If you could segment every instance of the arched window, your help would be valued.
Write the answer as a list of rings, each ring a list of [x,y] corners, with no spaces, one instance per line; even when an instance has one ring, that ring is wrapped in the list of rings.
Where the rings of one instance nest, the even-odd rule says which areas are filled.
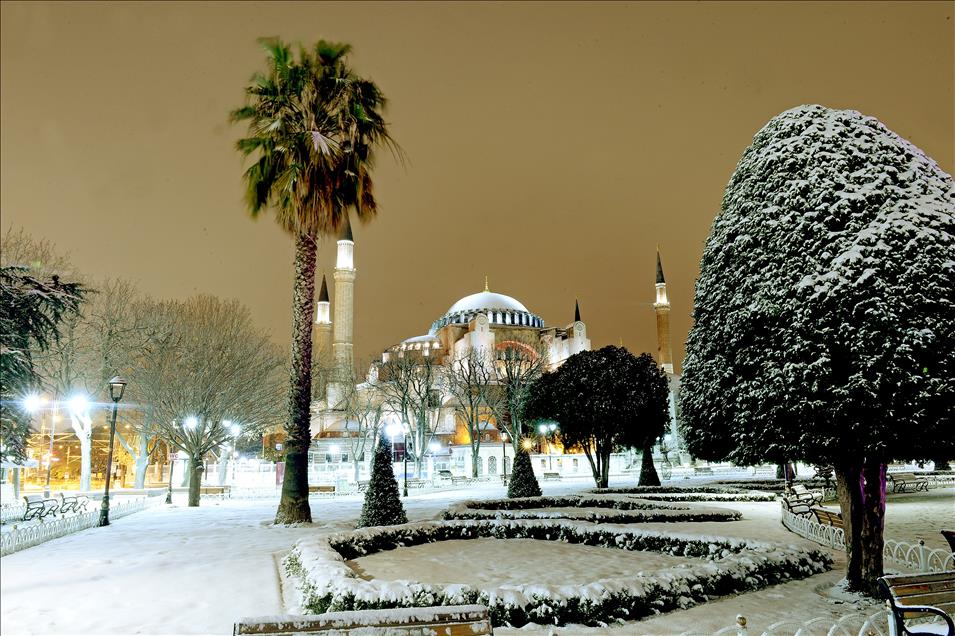
[[[511,470],[511,459],[509,456],[505,456],[503,461],[504,471],[506,472],[510,472]]]
[[[482,458],[478,457],[476,460],[477,473],[478,477],[482,477],[484,473],[483,468],[483,462]]]
[[[488,475],[493,475],[497,473],[497,462],[496,457],[492,456],[488,458],[488,463],[487,467],[488,471]]]

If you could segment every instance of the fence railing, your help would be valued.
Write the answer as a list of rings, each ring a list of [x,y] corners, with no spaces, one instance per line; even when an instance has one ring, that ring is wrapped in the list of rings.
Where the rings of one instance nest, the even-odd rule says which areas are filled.
[[[734,625],[712,632],[712,636],[794,636],[810,636],[814,635],[837,636],[889,636],[889,612],[883,610],[870,615],[855,613],[845,615],[836,620],[830,617],[820,617],[801,622],[797,621],[781,621],[771,624],[763,630],[749,626],[746,618],[739,614]],[[703,632],[687,631],[679,636],[702,636]]]
[[[96,526],[101,512],[97,509],[91,511],[59,518],[52,521],[15,526],[0,535],[0,556],[6,556],[41,543]],[[110,518],[114,520],[162,503],[163,499],[159,497],[148,497],[132,501],[119,503],[111,507]]]
[[[885,539],[883,551],[883,559],[897,566],[921,573],[938,572],[955,569],[955,554],[943,549],[931,549],[925,546],[924,541],[920,540],[915,544],[889,539]],[[810,518],[794,514],[782,506],[782,524],[788,529],[798,535],[822,545],[836,549],[845,550],[845,534],[842,529],[820,523]]]

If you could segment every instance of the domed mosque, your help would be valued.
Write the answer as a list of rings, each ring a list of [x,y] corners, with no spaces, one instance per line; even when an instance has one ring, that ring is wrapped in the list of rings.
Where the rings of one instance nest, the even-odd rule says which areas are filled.
[[[329,297],[327,281],[323,275],[313,328],[315,366],[311,428],[313,441],[309,456],[309,483],[334,484],[336,488],[368,479],[376,429],[392,438],[396,462],[415,452],[400,425],[402,420],[389,406],[378,372],[388,373],[392,355],[425,361],[441,375],[441,369],[469,356],[472,351],[492,352],[517,348],[527,349],[531,355],[544,357],[547,369],[554,369],[574,354],[591,348],[585,323],[581,321],[579,305],[575,304],[573,321],[562,327],[552,327],[514,297],[491,291],[485,278],[484,290],[460,298],[432,323],[427,333],[402,340],[383,352],[380,359],[371,364],[364,378],[357,378],[354,357],[354,238],[347,222],[338,243],[337,260],[333,275],[335,294],[334,309]],[[420,474],[408,477],[419,482],[444,474],[467,479],[476,467],[478,476],[510,475],[514,450],[490,420],[482,433],[478,457],[473,457],[468,426],[457,414],[451,396],[440,381],[433,384],[435,406],[428,429],[434,432],[424,451],[427,461]],[[680,449],[677,402],[680,376],[674,373],[666,283],[658,251],[655,291],[658,345],[657,360],[670,380],[671,446]],[[546,475],[584,476],[590,471],[582,454],[566,452],[559,446],[541,441],[533,458],[534,471]],[[611,456],[611,472],[633,469],[624,453]]]
[[[335,307],[331,307],[327,282],[324,276],[316,306],[314,330],[314,357],[328,379],[324,392],[312,405],[312,427],[313,443],[310,459],[311,482],[367,480],[372,446],[365,434],[369,426],[346,405],[356,400],[382,409],[382,424],[392,430],[400,418],[389,412],[379,388],[378,373],[393,355],[427,356],[442,367],[469,355],[472,350],[491,351],[514,345],[531,348],[545,357],[548,369],[556,368],[573,354],[591,349],[585,323],[581,321],[579,306],[575,302],[573,322],[563,327],[549,327],[542,318],[517,299],[491,290],[486,279],[484,290],[466,296],[453,303],[444,314],[435,320],[426,334],[410,337],[388,348],[369,369],[363,383],[355,381],[353,348],[354,290],[356,271],[354,264],[354,241],[350,226],[346,226],[340,238],[334,275]],[[449,395],[440,395],[433,440],[428,446],[428,477],[442,470],[462,475],[471,475],[472,452],[467,427],[456,415]],[[479,475],[497,475],[510,468],[513,452],[506,448],[497,429],[490,425],[483,435],[478,469]],[[400,433],[395,439],[396,458],[400,461],[406,450]]]

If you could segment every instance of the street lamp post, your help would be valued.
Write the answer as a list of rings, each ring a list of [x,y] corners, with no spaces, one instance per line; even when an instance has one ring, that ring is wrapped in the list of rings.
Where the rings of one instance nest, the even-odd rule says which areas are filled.
[[[168,504],[172,504],[173,473],[174,463],[173,451],[171,443],[167,439],[167,458],[169,466],[168,486],[165,503]]]
[[[30,416],[30,428],[32,428],[33,420],[33,415],[38,412],[44,403],[44,399],[38,395],[33,393],[23,398],[23,408]],[[47,471],[44,497],[50,498],[50,486],[53,451],[53,429],[51,428],[50,436],[49,453],[47,460]],[[51,427],[53,427],[53,421],[51,416]],[[41,435],[42,433],[42,423],[41,425]]]
[[[115,376],[109,381],[110,393],[113,404],[106,470],[106,481],[98,525],[100,527],[109,525],[109,496],[116,420],[118,408],[118,404],[121,399],[125,389],[127,382],[119,376]]]
[[[402,431],[404,444],[403,463],[403,496],[408,497],[407,471],[408,453],[407,434],[403,428]]]
[[[503,429],[500,431],[500,435],[502,443],[502,476],[505,483],[507,479],[506,452],[507,433]]]
[[[236,457],[237,439],[241,431],[240,425],[233,423],[229,423],[229,427],[233,438],[232,451],[232,487],[235,487],[236,469],[237,458]]]

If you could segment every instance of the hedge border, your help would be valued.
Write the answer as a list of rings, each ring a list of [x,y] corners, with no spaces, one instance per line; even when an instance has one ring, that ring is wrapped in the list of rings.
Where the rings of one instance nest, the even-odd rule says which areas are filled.
[[[637,486],[603,489],[594,489],[588,492],[598,495],[637,495],[644,499],[658,501],[682,501],[686,502],[699,501],[730,501],[753,502],[767,502],[776,501],[778,497],[773,493],[727,487],[703,486],[685,488],[670,486]]]
[[[795,546],[722,537],[695,536],[632,529],[619,526],[596,526],[569,521],[498,520],[494,521],[436,521],[372,528],[299,540],[284,561],[287,574],[298,582],[304,610],[313,613],[340,611],[480,603],[488,607],[493,625],[521,626],[529,622],[558,625],[571,623],[597,625],[617,621],[633,620],[649,615],[693,606],[718,596],[761,589],[769,585],[810,576],[831,569],[832,558],[820,548],[799,548]],[[463,584],[435,585],[409,581],[362,580],[344,561],[396,547],[450,540],[481,538],[531,538],[700,558],[699,564],[666,568],[622,577],[608,578],[582,585],[555,586],[539,585],[507,585],[482,590]]]
[[[739,520],[743,515],[738,511],[722,508],[696,506],[624,497],[575,495],[470,501],[465,501],[449,507],[443,514],[443,519],[572,519],[597,523],[695,522],[711,521],[721,522]],[[579,514],[533,511],[541,508],[606,508],[606,512],[583,511]]]

